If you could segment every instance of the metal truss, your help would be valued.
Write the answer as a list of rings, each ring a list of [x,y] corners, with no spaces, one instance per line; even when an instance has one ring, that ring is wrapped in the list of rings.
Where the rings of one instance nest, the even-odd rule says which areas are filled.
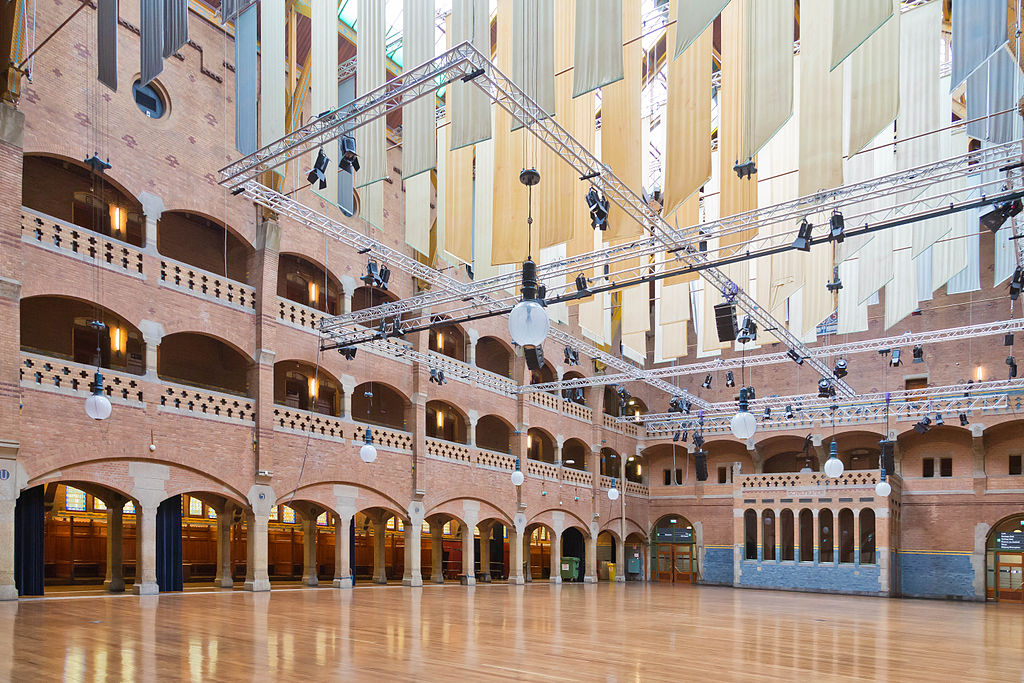
[[[758,432],[773,431],[789,431],[813,428],[848,427],[860,425],[917,420],[928,417],[934,427],[940,419],[958,424],[960,413],[970,418],[988,414],[1017,413],[1024,407],[1024,379],[1015,379],[954,385],[888,393],[882,392],[864,395],[852,402],[840,400],[826,405],[801,403],[801,396],[776,397],[783,405],[792,407],[794,417],[786,419],[784,411],[773,410],[769,418],[754,413],[758,421]],[[701,431],[704,435],[730,432],[729,422],[737,409],[733,406],[728,410],[705,411],[701,416],[679,415],[646,422],[646,438],[666,437],[684,431]]]
[[[507,396],[516,395],[517,384],[513,380],[505,378],[437,353],[416,351],[408,344],[393,340],[378,340],[365,344],[372,352],[398,359],[419,363],[432,369],[442,370],[446,378],[454,378],[485,387]]]
[[[967,326],[914,333],[909,332],[891,337],[870,339],[825,346],[812,347],[810,351],[816,358],[845,357],[861,353],[905,347],[921,344],[933,344],[975,337],[990,336],[1024,330],[1024,319],[1012,319]],[[706,374],[749,367],[756,367],[774,364],[795,362],[786,352],[774,352],[724,359],[720,358],[697,363],[645,370],[642,375],[644,379]],[[620,374],[587,377],[521,386],[519,393],[545,392],[634,381],[638,378]],[[645,416],[651,419],[659,419],[671,414]],[[633,418],[620,418],[620,421],[632,421]]]

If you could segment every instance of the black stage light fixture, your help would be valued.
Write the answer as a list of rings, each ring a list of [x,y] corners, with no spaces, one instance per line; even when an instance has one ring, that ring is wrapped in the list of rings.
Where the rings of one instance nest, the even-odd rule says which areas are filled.
[[[619,407],[624,408],[627,404],[631,396],[627,389],[623,386],[617,386],[616,391],[619,402]]]
[[[784,415],[786,419],[794,419],[794,413],[792,405],[785,405],[785,413]]]
[[[307,174],[307,179],[310,184],[318,184],[318,189],[321,190],[325,189],[327,185],[326,173],[329,165],[329,159],[322,148],[320,148],[316,159],[312,169]]]
[[[746,389],[747,393],[747,397],[749,400],[753,400],[756,398],[754,386],[747,386],[740,389]]]
[[[1018,371],[1017,364],[1014,356],[1011,355],[1007,357],[1005,362],[1008,366],[1009,370],[1009,379],[1017,378]]]
[[[580,365],[580,360],[578,351],[571,347],[567,346],[564,349],[565,362],[571,366],[576,366]]]
[[[965,413],[960,413],[959,416],[960,425],[962,426],[966,426],[969,424],[969,420],[967,414]]]
[[[538,371],[542,369],[545,363],[543,349],[541,346],[525,346],[523,350],[528,369]]]
[[[438,385],[442,385],[447,383],[443,370],[432,368],[431,367],[429,381]]]
[[[380,279],[379,270],[380,266],[375,260],[368,261],[366,272],[360,278],[367,286],[376,286]]]
[[[353,346],[343,346],[338,348],[339,354],[343,356],[347,360],[352,360],[355,358],[357,349]]]
[[[923,347],[920,345],[915,345],[912,351],[913,359],[912,363],[923,363]]]
[[[586,196],[586,201],[588,209],[590,213],[592,227],[603,231],[607,230],[608,225],[607,221],[609,213],[610,206],[609,202],[596,187],[592,186]]]
[[[1004,346],[1013,346],[1014,342],[1014,333],[1009,333],[1004,335]]]
[[[757,172],[756,166],[752,158],[742,164],[738,162],[734,165],[733,169],[734,171],[740,179],[749,178]]]
[[[787,356],[793,360],[793,361],[799,365],[803,365],[804,359],[795,349],[791,349],[787,352]]]
[[[749,343],[755,340],[757,335],[757,323],[747,315],[745,315],[741,326],[736,338],[737,341],[744,344]]]
[[[701,433],[697,432],[693,435],[692,443],[699,449],[705,444],[705,440]]]
[[[686,414],[690,414],[692,409],[692,404],[690,401],[686,400],[683,404],[683,409]]]
[[[766,421],[771,419],[771,408],[769,407],[765,407],[763,414],[763,420],[767,420]]]
[[[579,387],[575,389],[574,398],[575,402],[582,405],[585,404],[585,393],[583,387]]]
[[[680,440],[681,436],[681,432],[677,430],[678,431],[675,431],[672,438],[673,442],[677,442]]]
[[[388,285],[390,278],[391,272],[389,268],[385,265],[381,265],[379,271],[379,276],[378,287],[384,290],[388,290]]]
[[[112,167],[108,159],[105,161],[99,158],[98,154],[94,154],[84,159],[84,162],[94,173],[99,175],[103,174],[105,170],[107,170]]]
[[[340,142],[341,158],[339,161],[339,169],[350,172],[359,171],[360,167],[356,147],[356,140],[353,135],[348,134],[341,137]]]
[[[834,293],[839,291],[844,287],[839,276],[839,269],[837,265],[833,269],[833,279],[829,282],[826,283],[826,289],[830,292]]]
[[[913,426],[914,430],[921,434],[923,434],[930,430],[931,420],[928,416],[924,416]]]
[[[840,359],[836,361],[833,372],[834,376],[838,379],[844,377],[848,374],[848,361],[844,359]]]
[[[589,285],[588,281],[586,277],[582,272],[576,276],[575,281],[575,286],[578,293],[583,293],[587,291]]]
[[[818,398],[830,398],[836,395],[836,391],[829,379],[825,378],[821,378],[818,382]]]
[[[897,367],[901,365],[901,353],[900,349],[892,349],[890,359],[890,363],[893,367]]]
[[[813,227],[813,226],[806,218],[801,220],[798,230],[798,236],[794,241],[792,246],[796,249],[807,252],[810,251]]]
[[[735,387],[735,382],[734,375],[732,371],[726,371],[725,383],[727,387]]]
[[[980,227],[987,229],[994,233],[1000,229],[1007,219],[1020,213],[1023,207],[1020,199],[995,204],[992,210],[984,214],[980,218]]]
[[[1011,300],[1017,300],[1019,297],[1022,290],[1024,290],[1024,268],[1018,265],[1015,270],[1009,286]]]
[[[696,479],[699,481],[705,481],[708,479],[707,458],[707,452],[703,450],[698,450],[695,455],[694,461],[696,472]]]
[[[944,425],[944,421],[940,412],[936,414],[935,422],[937,426],[941,426]]]
[[[673,413],[683,413],[683,400],[679,397],[672,397],[669,402],[669,408],[668,412]]]
[[[841,212],[835,209],[829,219],[830,233],[830,238],[837,243],[842,243],[845,237],[844,235],[845,223],[844,218]]]
[[[703,388],[708,389],[712,386],[712,380],[713,379],[711,374],[707,374],[704,380],[701,385]]]

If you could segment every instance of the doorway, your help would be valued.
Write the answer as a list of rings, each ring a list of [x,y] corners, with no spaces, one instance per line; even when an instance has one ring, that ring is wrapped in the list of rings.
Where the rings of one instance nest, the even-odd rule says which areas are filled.
[[[682,516],[671,515],[662,518],[655,526],[651,536],[651,550],[653,565],[652,577],[655,581],[676,584],[695,584],[698,576],[695,536],[692,524]]]
[[[1024,604],[1024,514],[1012,516],[998,523],[989,534],[986,545],[986,598],[991,601]]]

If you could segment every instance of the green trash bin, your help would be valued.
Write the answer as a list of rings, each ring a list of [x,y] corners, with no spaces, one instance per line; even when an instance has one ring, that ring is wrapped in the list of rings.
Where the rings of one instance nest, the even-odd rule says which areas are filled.
[[[560,563],[560,570],[562,581],[572,581],[576,579],[578,568],[579,558],[572,556],[562,556]]]

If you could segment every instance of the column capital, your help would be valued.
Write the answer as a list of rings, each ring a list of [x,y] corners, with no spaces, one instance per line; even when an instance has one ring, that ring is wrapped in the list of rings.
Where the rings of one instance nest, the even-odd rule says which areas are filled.
[[[276,495],[273,490],[269,485],[261,484],[256,484],[251,487],[248,493],[247,498],[252,509],[253,514],[260,517],[269,517],[270,510],[276,503]]]
[[[980,439],[984,436],[985,425],[981,423],[972,423],[970,426],[971,435],[973,439]]]
[[[148,345],[159,345],[166,333],[163,326],[158,322],[144,319],[139,323],[138,327],[143,336],[144,342]]]

